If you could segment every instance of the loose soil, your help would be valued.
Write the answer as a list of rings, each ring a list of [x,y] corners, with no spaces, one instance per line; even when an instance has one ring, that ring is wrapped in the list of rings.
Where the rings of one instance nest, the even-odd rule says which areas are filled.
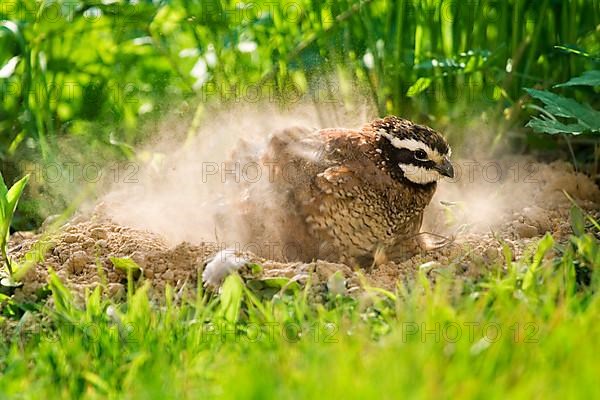
[[[423,231],[430,244],[430,249],[402,263],[387,262],[364,271],[351,266],[318,261],[310,263],[294,262],[286,263],[263,259],[249,253],[241,254],[249,263],[262,265],[262,272],[252,272],[250,267],[242,269],[241,274],[245,279],[258,280],[271,277],[288,277],[303,283],[310,278],[315,287],[341,291],[332,275],[340,270],[346,290],[355,291],[362,282],[391,290],[400,281],[410,280],[420,268],[433,277],[442,272],[476,279],[491,266],[501,264],[503,246],[509,246],[515,259],[520,257],[548,231],[559,241],[565,240],[571,232],[569,217],[571,203],[564,193],[568,193],[583,209],[597,216],[600,202],[600,189],[585,175],[577,172],[566,162],[538,163],[525,158],[513,158],[488,163],[478,162],[484,168],[468,177],[468,162],[462,161],[462,178],[455,182],[442,182],[426,214]],[[111,217],[110,204],[103,201],[90,213],[77,215],[47,239],[50,243],[44,259],[29,270],[22,280],[23,286],[14,292],[17,299],[32,300],[47,283],[50,270],[54,270],[68,288],[79,296],[101,284],[110,296],[118,298],[125,294],[127,274],[113,265],[110,257],[130,257],[142,268],[142,275],[137,280],[150,282],[152,293],[161,295],[168,283],[178,291],[195,290],[206,262],[222,248],[214,243],[205,242],[172,244],[168,238],[156,233],[122,224]],[[44,233],[20,232],[11,236],[10,255],[14,260],[22,260]],[[448,238],[442,247],[435,248],[435,242],[440,240],[438,234]],[[518,176],[512,172],[523,167],[525,173]],[[502,171],[498,178],[491,169]]]

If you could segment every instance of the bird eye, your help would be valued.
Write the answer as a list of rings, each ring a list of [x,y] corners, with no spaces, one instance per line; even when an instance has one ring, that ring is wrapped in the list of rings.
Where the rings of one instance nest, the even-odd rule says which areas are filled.
[[[428,159],[427,154],[424,150],[420,149],[415,151],[415,158],[418,160],[425,161]]]

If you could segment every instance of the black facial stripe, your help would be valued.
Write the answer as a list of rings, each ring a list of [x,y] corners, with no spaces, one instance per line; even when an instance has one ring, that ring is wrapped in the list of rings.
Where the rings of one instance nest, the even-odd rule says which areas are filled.
[[[429,160],[427,161],[417,161],[412,163],[415,165],[416,165],[427,168],[428,169],[434,169],[434,168],[436,165],[434,161]]]
[[[406,149],[399,150],[392,146],[388,146],[384,143],[389,141],[385,140],[385,142],[381,142],[379,147],[382,151],[381,155],[384,161],[381,165],[390,175],[394,179],[408,186],[418,188],[429,188],[436,185],[436,182],[432,182],[425,184],[418,184],[406,178],[405,174],[400,165],[405,164],[403,165],[410,164],[430,168],[434,163],[431,161],[421,162],[414,159],[413,154],[410,150]]]
[[[434,169],[436,165],[435,162],[431,161],[432,160],[422,161],[414,159],[409,159],[411,160],[403,161],[399,161],[398,164],[411,165],[417,166],[418,167],[422,167],[428,169]]]
[[[393,160],[397,165],[398,163],[407,164],[412,163],[413,160],[414,162],[414,153],[411,151],[407,149],[395,149],[397,150],[393,152]]]
[[[430,160],[423,161],[416,159],[415,152],[405,148],[399,149],[391,145],[384,145],[383,155],[387,162],[392,164],[392,168],[400,164],[409,164],[430,169],[433,169],[436,165],[434,161]]]

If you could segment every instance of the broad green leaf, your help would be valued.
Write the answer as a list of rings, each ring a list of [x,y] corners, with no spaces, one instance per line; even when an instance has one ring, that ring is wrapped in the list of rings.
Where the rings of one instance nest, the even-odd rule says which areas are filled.
[[[7,197],[8,189],[4,181],[2,174],[0,172],[0,239],[6,236],[4,229],[3,229],[6,224],[10,225],[10,220],[8,217],[8,210],[9,206],[6,197]]]
[[[221,304],[220,309],[223,316],[229,322],[235,323],[238,319],[242,301],[243,291],[243,282],[238,274],[235,273],[228,276],[225,280],[221,288],[220,299]]]
[[[550,233],[546,233],[543,238],[539,241],[537,249],[533,260],[533,264],[536,268],[540,266],[543,258],[546,254],[552,247],[554,244],[554,239]]]
[[[284,277],[271,277],[262,279],[262,281],[265,285],[267,287],[280,289],[284,289],[292,291],[296,291],[300,290],[300,285],[296,282],[288,278]]]
[[[29,175],[26,175],[13,185],[10,190],[6,191],[6,186],[2,178],[0,181],[0,210],[1,214],[0,225],[0,246],[5,247],[10,233],[10,227],[14,212],[15,212],[18,201],[29,179]]]
[[[579,124],[565,124],[559,121],[548,119],[541,119],[536,117],[532,117],[532,119],[525,125],[534,129],[535,131],[550,134],[554,134],[569,133],[575,135],[581,134],[587,131],[586,127]]]
[[[141,276],[142,272],[141,268],[135,261],[128,257],[119,258],[117,257],[110,257],[111,261],[116,268],[123,270],[127,273],[127,296],[130,301],[134,293],[134,279],[137,279]],[[136,274],[134,277],[134,272]]]
[[[0,196],[0,228],[1,230],[4,225],[10,225],[11,220],[8,216],[8,212],[9,206],[5,196]]]
[[[281,288],[285,286],[290,280],[289,278],[283,277],[268,277],[270,278],[266,278],[262,279],[262,282],[268,287]]]
[[[591,70],[589,71],[585,71],[581,76],[573,78],[568,81],[564,83],[558,84],[553,87],[558,88],[558,87],[579,86],[600,86],[600,70]]]
[[[594,132],[600,131],[600,113],[587,105],[583,105],[572,99],[557,95],[548,91],[537,90],[529,88],[524,89],[533,97],[543,102],[546,106],[545,110],[549,113],[558,117],[573,118],[578,120],[581,125]]]
[[[537,249],[532,262],[524,276],[522,286],[523,290],[527,290],[533,285],[537,271],[545,254],[551,249],[554,244],[554,239],[550,233],[546,233],[546,235],[539,241]]]
[[[256,275],[262,272],[263,271],[263,267],[259,264],[254,263],[250,263],[248,266],[250,267],[252,274]]]
[[[25,187],[27,184],[29,179],[29,175],[25,175],[25,176],[15,183],[8,191],[6,197],[9,208],[11,218],[12,220],[12,215],[16,209],[19,200]]]
[[[246,284],[248,288],[257,292],[261,290],[265,287],[265,284],[261,281],[263,280],[255,279],[250,279],[252,280],[248,280]]]
[[[585,219],[582,211],[578,206],[573,205],[570,210],[571,218],[571,225],[574,235],[579,236],[583,235],[585,232]]]
[[[427,89],[431,84],[432,81],[431,78],[421,77],[408,89],[407,94],[408,97],[412,97],[416,96]]]
[[[525,274],[522,285],[523,290],[527,290],[528,289],[532,286],[535,276],[536,268],[535,270],[531,265]]]
[[[2,197],[6,198],[6,197],[8,190],[8,189],[3,178],[3,176],[0,172],[0,197]]]
[[[135,261],[130,258],[126,257],[121,258],[117,257],[110,257],[110,260],[116,268],[126,271],[135,271],[140,269],[140,267]]]

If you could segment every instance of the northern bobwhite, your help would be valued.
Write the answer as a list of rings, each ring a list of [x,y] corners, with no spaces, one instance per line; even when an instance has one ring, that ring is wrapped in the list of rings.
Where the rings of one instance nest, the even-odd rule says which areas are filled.
[[[288,129],[273,135],[261,158],[262,165],[269,166],[269,193],[278,197],[277,201],[265,202],[264,197],[253,191],[265,191],[264,186],[249,186],[245,206],[248,241],[259,241],[277,237],[280,253],[283,258],[308,261],[316,259],[354,263],[367,266],[379,259],[402,259],[414,254],[421,247],[418,238],[424,211],[436,189],[437,182],[442,176],[453,177],[454,171],[449,159],[451,151],[444,137],[432,129],[394,116],[389,116],[371,122],[359,130],[341,129],[325,129],[313,131],[301,128]],[[265,257],[273,257],[272,253],[262,252]]]

